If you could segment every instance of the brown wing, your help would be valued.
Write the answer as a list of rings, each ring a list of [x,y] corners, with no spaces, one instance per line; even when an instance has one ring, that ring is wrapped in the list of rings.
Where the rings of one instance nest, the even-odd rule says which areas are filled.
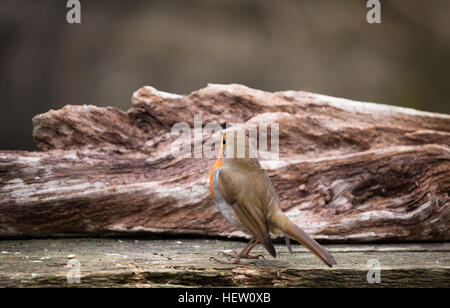
[[[224,168],[220,171],[218,184],[228,204],[232,205],[234,211],[239,220],[243,224],[252,232],[254,237],[262,244],[273,257],[277,255],[271,240],[269,228],[266,214],[266,210],[269,200],[266,200],[268,195],[268,189],[266,179],[264,178],[265,174],[257,172],[248,173],[234,172],[232,169]]]

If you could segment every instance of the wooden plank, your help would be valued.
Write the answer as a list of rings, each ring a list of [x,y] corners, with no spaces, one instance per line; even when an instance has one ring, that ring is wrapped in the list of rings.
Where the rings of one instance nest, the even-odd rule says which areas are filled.
[[[222,265],[208,260],[222,250],[240,250],[245,244],[244,242],[212,239],[167,239],[163,240],[107,239],[50,239],[7,241],[0,241],[0,287],[154,287],[167,286],[196,287],[200,286],[227,287],[396,287],[450,287],[450,243],[347,245],[326,245],[339,264],[332,268],[327,268],[316,258],[302,247],[294,244],[292,256],[282,244],[275,245],[279,256],[274,260],[260,247],[254,251],[262,254],[267,258],[258,260],[255,265]],[[81,265],[81,284],[68,284],[66,276],[69,270],[66,266],[69,254],[75,254]],[[367,265],[369,260],[379,260],[381,283],[368,284],[367,274],[371,267]]]

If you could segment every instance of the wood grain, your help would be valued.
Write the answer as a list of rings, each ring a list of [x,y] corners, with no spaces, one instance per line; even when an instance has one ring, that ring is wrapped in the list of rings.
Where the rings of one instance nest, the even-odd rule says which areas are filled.
[[[359,102],[304,92],[289,91],[272,93],[252,89],[239,85],[211,85],[185,96],[164,93],[147,86],[132,95],[133,106],[127,112],[116,109],[91,106],[67,106],[60,110],[52,110],[33,119],[33,137],[43,152],[0,151],[0,238],[58,235],[158,234],[182,234],[243,237],[242,233],[233,230],[216,208],[209,193],[208,173],[214,159],[174,158],[169,151],[178,136],[171,136],[171,127],[178,122],[184,122],[193,127],[194,114],[202,115],[203,123],[237,123],[243,127],[264,122],[277,122],[280,126],[280,160],[262,160],[279,195],[282,207],[294,221],[319,240],[333,242],[406,241],[450,241],[450,116],[370,103]],[[193,142],[206,142],[213,136],[205,135]]]
[[[61,239],[0,241],[0,279],[0,287],[206,287],[368,287],[412,287],[441,288],[450,287],[450,243],[428,244],[348,244],[326,245],[327,250],[331,252],[338,262],[337,266],[329,268],[303,247],[293,244],[293,254],[289,253],[284,245],[276,244],[277,258],[273,258],[259,245],[254,251],[264,255],[266,259],[257,260],[256,265],[223,265],[208,260],[212,256],[216,256],[219,251],[241,250],[245,242],[197,239],[148,240],[144,239],[83,239]],[[69,269],[65,267],[68,262],[68,256],[74,254],[80,263],[80,284],[69,284],[66,278]],[[367,278],[368,271],[378,269],[372,265],[375,260],[379,263],[380,283],[368,283]]]

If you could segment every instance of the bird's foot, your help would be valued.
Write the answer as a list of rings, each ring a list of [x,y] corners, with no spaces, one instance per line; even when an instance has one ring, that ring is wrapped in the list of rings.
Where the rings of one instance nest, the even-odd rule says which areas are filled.
[[[251,265],[256,265],[256,263],[252,262],[247,262],[243,261],[239,258],[233,258],[231,261],[229,257],[228,260],[222,260],[212,257],[211,256],[210,261],[214,261],[221,264],[233,264],[248,265],[253,264]]]

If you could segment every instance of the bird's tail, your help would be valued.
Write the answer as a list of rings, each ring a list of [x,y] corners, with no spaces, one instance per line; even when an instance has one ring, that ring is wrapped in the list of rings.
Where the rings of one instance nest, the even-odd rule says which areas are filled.
[[[333,257],[318,243],[304,232],[301,228],[291,221],[287,216],[283,215],[284,223],[278,224],[278,226],[285,234],[287,236],[295,240],[307,248],[318,257],[327,265],[330,267],[337,264]]]

